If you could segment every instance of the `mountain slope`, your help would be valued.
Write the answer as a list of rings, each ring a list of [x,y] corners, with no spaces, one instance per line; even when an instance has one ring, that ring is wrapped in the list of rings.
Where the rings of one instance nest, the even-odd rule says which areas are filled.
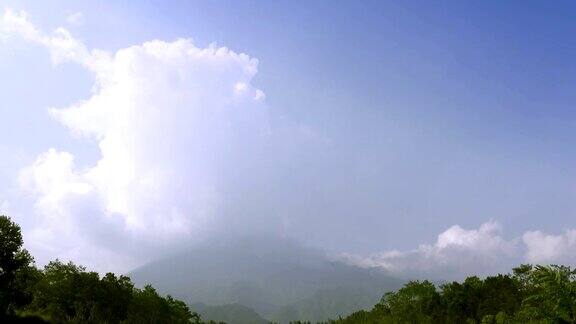
[[[346,314],[360,308],[371,307],[385,292],[400,287],[402,282],[380,271],[363,269],[338,262],[329,261],[322,253],[313,249],[305,248],[293,241],[266,237],[260,237],[211,244],[196,248],[187,252],[148,264],[132,272],[129,276],[139,285],[150,283],[164,293],[168,293],[191,304],[202,303],[211,305],[240,304],[253,309],[266,319],[297,320],[309,320],[301,316],[322,320],[335,315],[337,310]],[[331,303],[340,307],[328,307]],[[347,298],[347,293],[356,297]],[[290,309],[298,310],[291,313]],[[303,304],[313,305],[308,307]]]
[[[191,305],[191,310],[199,313],[204,321],[213,321],[217,323],[223,322],[227,324],[268,324],[269,322],[261,317],[260,315],[250,308],[240,304],[230,304],[215,306],[210,306],[200,303]]]
[[[369,309],[381,299],[381,292],[370,291],[364,288],[350,287],[339,287],[331,289],[324,289],[317,292],[312,296],[303,299],[295,303],[283,307],[276,312],[271,318],[272,322],[287,323],[296,319],[298,320],[309,321],[313,323],[341,317],[345,317],[356,311],[363,309]]]

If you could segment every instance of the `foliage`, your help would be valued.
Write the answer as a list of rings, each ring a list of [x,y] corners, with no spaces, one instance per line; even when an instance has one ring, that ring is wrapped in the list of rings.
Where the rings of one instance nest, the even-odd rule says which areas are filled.
[[[540,266],[522,265],[513,270],[513,274],[492,276],[482,279],[474,276],[466,278],[463,282],[452,282],[437,287],[427,281],[411,281],[396,292],[386,293],[380,302],[370,311],[361,310],[345,318],[329,321],[333,324],[357,323],[364,324],[387,323],[477,323],[488,324],[521,323],[576,323],[576,271],[567,266]]]
[[[404,323],[433,323],[435,318],[439,316],[438,312],[440,308],[440,297],[434,285],[428,281],[418,282],[420,281],[410,281],[405,286],[394,293],[392,292],[385,294],[380,303],[385,310],[393,317]]]
[[[31,297],[30,291],[28,289],[28,283],[34,280],[37,274],[33,266],[33,259],[26,249],[22,249],[23,240],[20,227],[7,216],[0,216],[0,315],[12,315],[17,308],[28,303]]]
[[[89,271],[81,266],[56,260],[49,263],[41,270],[34,266],[33,259],[27,251],[22,248],[23,240],[19,226],[5,216],[0,216],[0,322],[43,323],[49,322],[62,323],[184,323],[203,324],[199,315],[190,311],[185,303],[170,296],[161,297],[152,286],[148,285],[141,289],[136,288],[129,277],[108,273],[101,277],[98,273]]]

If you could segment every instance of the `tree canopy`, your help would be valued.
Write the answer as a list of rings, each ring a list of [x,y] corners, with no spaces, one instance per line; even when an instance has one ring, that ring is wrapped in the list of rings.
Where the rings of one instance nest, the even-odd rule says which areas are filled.
[[[0,314],[14,314],[17,308],[28,303],[31,298],[27,283],[34,276],[33,259],[27,250],[23,249],[23,240],[20,227],[7,216],[0,216]]]
[[[135,287],[129,277],[110,273],[100,276],[97,272],[89,271],[81,266],[56,260],[49,263],[42,269],[37,269],[30,254],[23,247],[23,240],[20,227],[7,216],[0,216],[0,322],[15,322],[19,321],[32,322],[77,323],[123,323],[127,324],[156,323],[203,323],[199,315],[190,311],[185,303],[170,296],[163,297],[149,284],[142,289]]]
[[[345,318],[329,321],[334,324],[361,323],[365,324],[386,323],[478,323],[486,324],[507,323],[576,323],[576,271],[569,267],[556,265],[542,266],[523,265],[513,270],[513,274],[491,276],[483,279],[474,276],[466,278],[463,282],[451,282],[437,287],[429,281],[411,281],[398,291],[386,293],[380,302],[370,311],[358,311]]]
[[[128,276],[109,273],[102,276],[81,266],[56,260],[50,262],[41,269],[37,268],[31,255],[23,247],[23,240],[20,227],[7,216],[0,216],[0,322],[75,323],[161,323],[205,323],[197,313],[191,311],[185,303],[170,296],[162,296],[150,284],[138,289]],[[576,323],[576,270],[560,265],[522,265],[512,270],[512,274],[501,274],[484,278],[472,276],[461,282],[453,282],[437,285],[429,281],[410,281],[397,291],[385,293],[379,302],[370,310],[360,310],[346,317],[328,321],[332,324],[421,323],[476,323],[480,324],[513,323]]]

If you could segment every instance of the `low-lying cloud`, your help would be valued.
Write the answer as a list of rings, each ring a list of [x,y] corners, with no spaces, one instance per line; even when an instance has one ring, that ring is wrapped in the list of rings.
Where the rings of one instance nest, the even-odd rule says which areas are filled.
[[[391,250],[366,256],[344,253],[337,258],[348,263],[368,268],[381,268],[401,276],[410,278],[461,279],[470,275],[485,275],[510,272],[511,268],[523,263],[553,264],[558,263],[570,264],[576,257],[573,248],[576,243],[576,230],[569,230],[560,235],[548,235],[538,231],[528,231],[520,238],[506,239],[503,234],[502,226],[493,219],[481,225],[478,229],[465,229],[457,225],[451,227],[439,234],[435,243],[431,244],[422,244],[417,249],[406,251]]]

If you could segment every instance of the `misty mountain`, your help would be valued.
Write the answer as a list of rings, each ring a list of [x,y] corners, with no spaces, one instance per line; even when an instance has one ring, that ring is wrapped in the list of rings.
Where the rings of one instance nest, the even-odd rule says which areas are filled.
[[[252,309],[240,304],[230,304],[214,306],[210,306],[201,303],[197,303],[190,306],[191,310],[196,312],[201,315],[201,318],[207,321],[211,320],[218,323],[223,322],[223,323],[242,324],[268,324],[269,322]]]
[[[238,304],[251,308],[266,319],[284,322],[292,320],[320,320],[347,314],[362,308],[368,308],[378,301],[385,292],[399,288],[403,282],[377,269],[365,269],[330,260],[320,251],[305,247],[293,241],[268,237],[229,240],[224,242],[207,244],[177,255],[172,256],[150,263],[135,270],[130,275],[136,284],[141,285],[149,283],[155,286],[160,292],[170,294],[191,304],[202,303],[208,305]]]
[[[287,323],[296,319],[305,320],[314,323],[337,318],[341,316],[344,317],[356,310],[369,308],[378,302],[381,297],[381,292],[368,290],[364,288],[352,287],[340,287],[320,290],[313,295],[281,308],[272,315],[271,321],[281,323]]]

